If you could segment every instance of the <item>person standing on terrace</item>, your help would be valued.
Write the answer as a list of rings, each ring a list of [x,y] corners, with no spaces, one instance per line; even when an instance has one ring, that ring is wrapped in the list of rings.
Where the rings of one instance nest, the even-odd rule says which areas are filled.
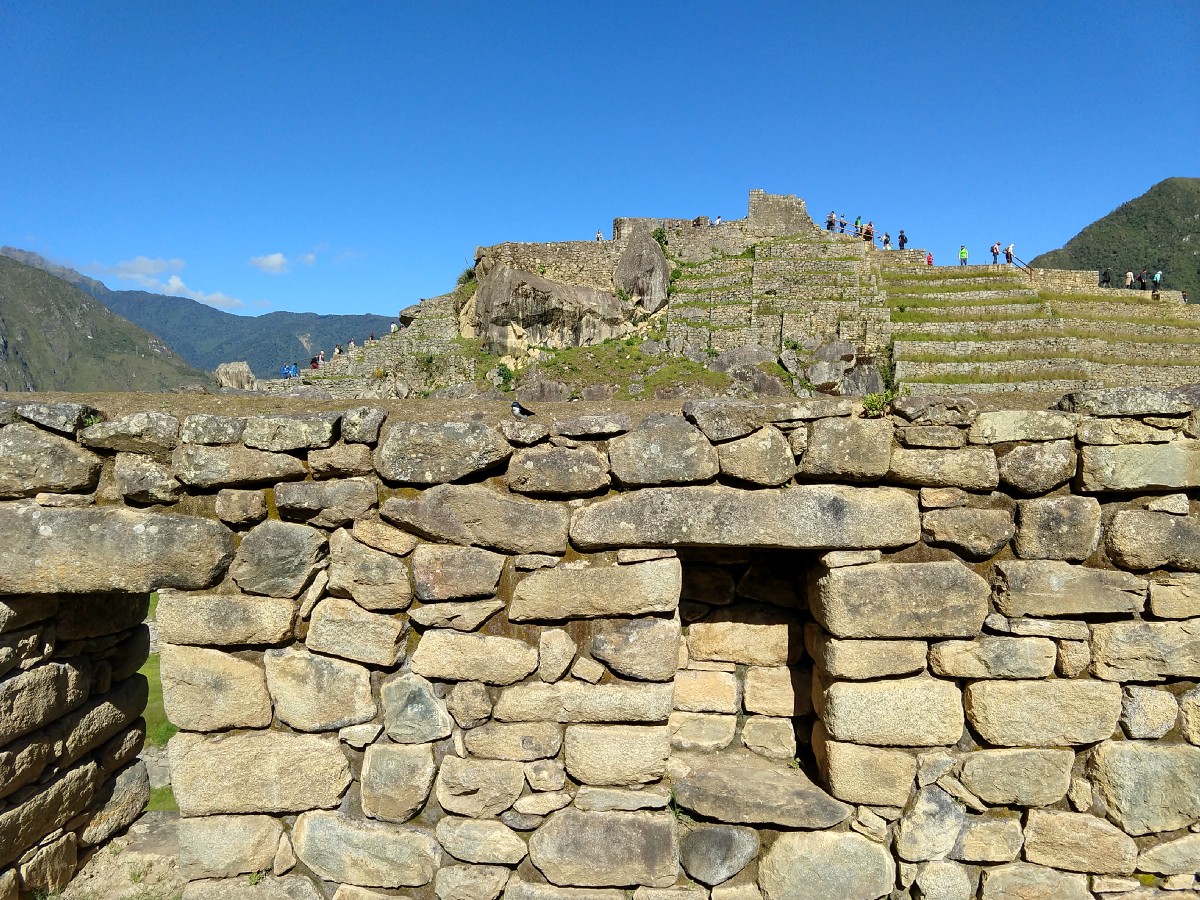
[[[959,258],[959,264],[964,267],[968,265],[968,252],[965,245],[960,245]]]

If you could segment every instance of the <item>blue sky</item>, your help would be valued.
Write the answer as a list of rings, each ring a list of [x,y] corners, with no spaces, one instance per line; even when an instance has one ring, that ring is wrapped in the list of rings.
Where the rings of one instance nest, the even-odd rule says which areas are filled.
[[[1024,259],[1060,246],[1086,225],[1169,176],[1200,177],[1200,2],[924,3],[600,3],[208,2],[201,4],[0,0],[0,243],[32,250],[121,288],[164,289],[249,315],[272,310],[386,314],[449,289],[478,246],[509,240],[587,239],[620,215],[744,217],[749,188],[800,195],[818,220],[831,209],[875,220],[879,231],[900,229],[946,264],[964,241],[979,262],[993,241],[1013,242]]]

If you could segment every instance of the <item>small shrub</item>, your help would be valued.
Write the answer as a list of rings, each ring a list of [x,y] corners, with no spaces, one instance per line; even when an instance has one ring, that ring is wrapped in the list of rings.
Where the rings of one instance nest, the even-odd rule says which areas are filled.
[[[250,886],[255,886],[259,884],[265,876],[266,872],[254,872],[247,875],[247,880]]]
[[[665,250],[668,244],[667,236],[664,227],[657,227],[651,233],[651,237]]]
[[[863,397],[864,415],[868,418],[881,418],[891,402],[900,395],[894,388],[881,392],[871,393]]]
[[[618,287],[616,290],[616,294],[619,299],[624,303],[628,303],[630,300],[630,296],[627,291],[622,288]]]
[[[456,281],[456,285],[461,287],[475,282],[476,276],[473,266],[469,266],[462,271]]]

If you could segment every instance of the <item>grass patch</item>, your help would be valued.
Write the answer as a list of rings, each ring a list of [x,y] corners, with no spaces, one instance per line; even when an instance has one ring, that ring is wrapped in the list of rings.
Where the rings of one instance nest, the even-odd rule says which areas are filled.
[[[903,295],[889,294],[886,303],[888,307],[902,311],[906,309],[921,308],[941,308],[1025,305],[1041,306],[1043,302],[1035,296],[997,297],[969,299],[935,299],[923,298],[918,295]]]
[[[1106,365],[1144,366],[1160,367],[1169,366],[1200,366],[1200,359],[1152,359],[1128,357],[1118,357],[1107,354],[1093,352],[1065,351],[1020,351],[1000,352],[976,351],[971,353],[969,361],[975,363],[1031,362],[1058,359],[1067,359]],[[958,363],[966,361],[961,354],[925,352],[902,355],[898,360],[904,362],[937,364],[944,363]]]
[[[158,654],[151,654],[139,671],[146,677],[149,685],[147,705],[145,715],[147,726],[146,742],[152,746],[163,747],[178,730],[167,718],[163,704],[163,695]]]
[[[994,281],[982,283],[939,284],[916,285],[899,288],[884,285],[889,295],[900,296],[920,296],[928,294],[947,294],[998,291],[1027,290],[1021,282],[1011,281],[1000,283]]]
[[[1014,270],[1007,272],[960,271],[958,267],[943,267],[943,270],[931,270],[916,272],[907,272],[891,270],[885,270],[882,275],[886,281],[899,281],[916,282],[936,280],[947,280],[993,278],[1010,278],[1022,280],[1020,275]]]
[[[1085,380],[1096,380],[1095,376],[1078,369],[1053,369],[1034,373],[992,373],[976,372],[934,374],[901,379],[904,384],[924,383],[951,384],[986,384],[1068,380],[1080,381]]]
[[[542,376],[566,383],[577,393],[590,384],[615,384],[618,388],[617,399],[638,399],[662,387],[685,385],[704,386],[720,392],[729,385],[730,377],[685,358],[656,356],[643,353],[640,348],[641,338],[630,338],[622,340],[612,340],[589,346],[565,348],[551,352],[551,356],[537,364]],[[643,393],[631,393],[628,386],[631,381],[641,381]]]
[[[1023,321],[1050,318],[1047,314],[1040,310],[1027,312],[999,313],[949,313],[935,314],[921,311],[897,310],[891,313],[892,322],[904,322],[916,324],[925,323],[941,323],[958,321],[969,322],[988,322]]]
[[[179,808],[170,785],[166,785],[158,788],[151,788],[149,801],[147,807],[147,811],[159,811],[178,812]]]
[[[1158,326],[1186,329],[1200,329],[1200,321],[1189,319],[1161,318],[1147,318],[1139,316],[1127,316],[1096,314],[1090,315],[1076,311],[1062,312],[1052,306],[1053,314],[1059,317],[1092,322],[1106,322]]]
[[[973,331],[950,334],[925,334],[917,332],[893,332],[893,341],[928,342],[980,342],[1026,340],[1061,337],[1102,340],[1110,342],[1132,343],[1167,344],[1186,346],[1200,345],[1200,331],[1195,335],[1169,335],[1161,336],[1118,333],[1093,329],[1063,328],[1038,328],[1018,333],[987,331]]]

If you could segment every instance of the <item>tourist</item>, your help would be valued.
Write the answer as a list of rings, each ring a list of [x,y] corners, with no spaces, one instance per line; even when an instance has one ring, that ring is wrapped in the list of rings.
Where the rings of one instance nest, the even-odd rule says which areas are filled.
[[[1144,291],[1146,287],[1146,283],[1148,278],[1148,269],[1144,268],[1138,273],[1136,280],[1138,284],[1138,289]]]
[[[904,229],[901,229],[898,236],[898,246],[901,251],[905,249],[908,242],[908,239],[905,233]]]
[[[343,352],[340,344],[335,344],[334,352],[333,353],[333,357],[337,357]]]
[[[882,244],[885,251],[891,249],[891,243],[890,234],[886,231],[883,236]]]
[[[993,265],[998,264],[998,261],[1001,250],[1001,243],[997,240],[990,248],[993,258]]]
[[[310,359],[310,369],[315,370],[319,369],[319,362],[318,357],[315,356]]]
[[[931,267],[934,265],[932,252],[931,251],[927,253],[926,262],[927,266]]]
[[[862,221],[861,216],[856,216],[854,223],[854,237],[861,237],[862,231]]]
[[[317,359],[319,365],[323,365],[325,361],[325,353],[323,349],[319,351]]]
[[[832,233],[834,229],[837,219],[836,213],[831,210],[827,217],[826,224],[826,230]]]
[[[848,223],[845,214],[841,214],[839,218],[839,233],[844,234]]]
[[[720,225],[722,220],[720,215],[718,214],[713,222],[714,227],[715,226],[719,226]]]
[[[375,332],[371,332],[369,337],[369,341],[371,342],[375,342],[377,340]]]
[[[1105,288],[1111,288],[1111,271],[1107,266],[1101,274],[1099,281],[1099,286]]]
[[[1014,256],[1014,244],[1010,243],[1005,249],[1005,253],[1006,263],[1011,266],[1013,264]]]
[[[398,325],[394,320],[390,325],[390,333],[394,334],[398,332]]]
[[[1124,285],[1125,289],[1133,289],[1134,280],[1134,276],[1132,270],[1126,272],[1125,276]]]
[[[298,366],[296,362],[293,362],[290,367],[290,378],[298,378]]]
[[[280,372],[282,378],[286,379],[290,377],[290,370],[289,365],[285,363],[281,365]]]
[[[596,233],[595,240],[602,243],[603,239],[602,231],[598,229]]]
[[[1188,293],[1185,289],[1182,293],[1182,302],[1186,305],[1189,301]]]
[[[1153,277],[1153,286],[1155,293],[1161,290],[1163,278],[1163,274],[1161,270],[1157,270]]]
[[[354,339],[350,339],[347,346],[348,350],[352,350],[356,348],[356,344]]]
[[[965,245],[960,245],[959,260],[960,267],[964,267],[968,265],[968,252]]]

